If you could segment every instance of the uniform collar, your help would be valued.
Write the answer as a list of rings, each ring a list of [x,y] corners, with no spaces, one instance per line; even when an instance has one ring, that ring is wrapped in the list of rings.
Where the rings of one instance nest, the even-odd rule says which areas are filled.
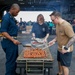
[[[37,22],[38,25],[42,26],[44,23],[41,25]]]
[[[8,13],[10,17],[10,18],[14,18],[10,13],[9,11]]]

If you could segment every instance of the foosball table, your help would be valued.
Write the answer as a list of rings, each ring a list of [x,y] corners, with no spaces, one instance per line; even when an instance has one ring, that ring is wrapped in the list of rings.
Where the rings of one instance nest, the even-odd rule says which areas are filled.
[[[50,69],[54,68],[53,67],[53,59],[51,54],[49,48],[43,49],[45,50],[39,49],[37,48],[33,49],[30,47],[25,47],[22,51],[20,55],[18,57],[16,63],[17,61],[17,68],[21,69],[20,70],[20,75],[44,75],[46,71],[47,68],[48,72],[48,75],[50,75]]]

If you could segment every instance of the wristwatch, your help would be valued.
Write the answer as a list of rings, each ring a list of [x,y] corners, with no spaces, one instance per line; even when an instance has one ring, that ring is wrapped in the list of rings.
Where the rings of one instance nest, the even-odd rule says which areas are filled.
[[[68,50],[68,48],[64,46],[64,49],[67,50]]]
[[[64,49],[68,51],[66,52],[70,52],[70,48],[68,48],[64,46]]]

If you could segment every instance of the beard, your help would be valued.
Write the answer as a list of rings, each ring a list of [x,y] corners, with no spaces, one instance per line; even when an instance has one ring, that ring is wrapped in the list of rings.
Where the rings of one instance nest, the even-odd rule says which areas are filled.
[[[18,15],[19,14],[12,13],[12,17],[13,15],[14,17]]]

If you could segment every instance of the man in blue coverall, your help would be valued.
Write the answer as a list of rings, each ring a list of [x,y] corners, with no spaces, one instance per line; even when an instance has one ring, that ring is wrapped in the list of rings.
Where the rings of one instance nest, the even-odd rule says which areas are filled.
[[[18,44],[20,44],[20,43],[17,39],[18,28],[16,24],[16,22],[14,18],[14,16],[17,16],[20,10],[20,8],[18,4],[13,4],[10,9],[9,12],[4,15],[2,19],[1,28],[1,32],[3,35],[4,36],[1,42],[2,47],[4,51],[6,54],[6,74],[4,75],[17,75],[16,72],[16,59],[18,55]]]

